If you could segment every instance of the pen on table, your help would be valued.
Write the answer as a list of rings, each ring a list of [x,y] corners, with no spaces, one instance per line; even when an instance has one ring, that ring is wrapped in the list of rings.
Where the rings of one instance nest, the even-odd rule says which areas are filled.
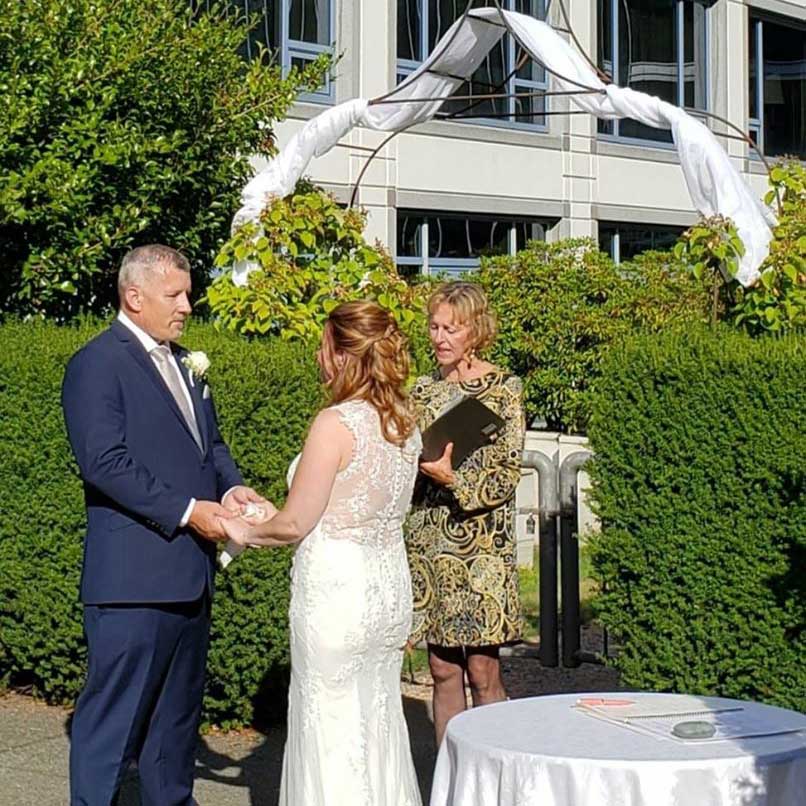
[[[579,698],[576,702],[576,706],[586,706],[590,707],[599,706],[625,706],[634,705],[635,701],[626,699],[604,698]]]

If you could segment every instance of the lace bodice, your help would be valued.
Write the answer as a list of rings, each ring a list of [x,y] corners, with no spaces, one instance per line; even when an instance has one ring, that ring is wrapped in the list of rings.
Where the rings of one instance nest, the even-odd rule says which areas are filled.
[[[405,517],[410,507],[412,492],[417,473],[421,442],[419,431],[414,432],[403,447],[388,442],[383,435],[380,416],[370,403],[360,400],[344,402],[333,407],[339,413],[341,421],[352,433],[354,441],[353,454],[349,465],[337,474],[327,507],[317,527],[330,537],[348,539],[358,542],[382,542],[399,537]],[[290,481],[296,468],[298,456],[289,471]]]

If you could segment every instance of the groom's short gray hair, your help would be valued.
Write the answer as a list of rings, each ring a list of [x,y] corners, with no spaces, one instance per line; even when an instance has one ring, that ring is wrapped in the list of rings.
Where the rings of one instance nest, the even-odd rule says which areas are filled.
[[[190,272],[190,264],[187,258],[177,250],[161,244],[150,244],[133,248],[123,258],[118,275],[118,291],[121,298],[129,286],[145,282],[146,275],[159,265],[167,265],[185,272]]]

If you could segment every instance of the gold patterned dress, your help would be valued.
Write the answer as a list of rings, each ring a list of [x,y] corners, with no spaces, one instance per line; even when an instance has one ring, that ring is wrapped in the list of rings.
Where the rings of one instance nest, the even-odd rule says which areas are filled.
[[[495,442],[472,453],[455,472],[456,482],[449,487],[441,486],[422,474],[418,476],[407,528],[407,548],[412,578],[414,605],[413,640],[447,647],[496,645],[520,639],[521,623],[514,529],[514,497],[520,474],[525,429],[521,379],[497,368],[477,379],[459,383],[444,381],[438,372],[418,379],[412,392],[420,430],[424,431],[449,401],[458,395],[475,396],[505,420],[505,427]]]

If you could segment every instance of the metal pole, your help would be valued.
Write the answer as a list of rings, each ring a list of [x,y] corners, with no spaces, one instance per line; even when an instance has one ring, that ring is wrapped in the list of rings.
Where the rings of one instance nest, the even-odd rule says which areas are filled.
[[[579,666],[583,659],[581,656],[580,625],[579,559],[577,512],[577,475],[580,469],[593,455],[588,451],[579,451],[570,455],[561,463],[559,475],[560,505],[561,594],[562,604],[562,654],[563,666],[570,668]]]
[[[539,486],[539,568],[540,662],[545,667],[558,667],[559,651],[558,620],[557,540],[558,492],[558,476],[556,463],[540,451],[523,451],[522,466],[536,470],[538,474]]]

